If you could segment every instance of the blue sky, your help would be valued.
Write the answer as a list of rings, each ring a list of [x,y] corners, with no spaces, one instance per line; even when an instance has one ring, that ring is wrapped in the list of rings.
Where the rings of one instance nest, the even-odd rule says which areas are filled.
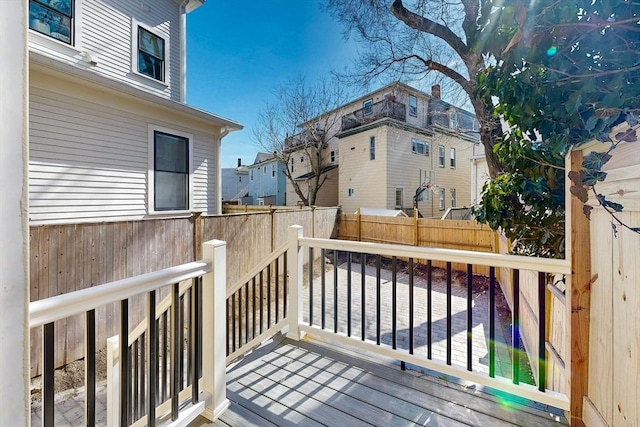
[[[245,164],[251,164],[258,150],[253,141],[253,125],[258,113],[263,107],[266,101],[272,98],[275,87],[303,74],[310,83],[334,69],[342,70],[350,65],[356,51],[355,42],[345,42],[342,36],[342,28],[323,8],[323,0],[266,0],[232,1],[209,0],[203,6],[188,15],[187,32],[187,102],[191,105],[239,122],[246,127],[241,131],[233,132],[223,139],[222,167],[235,167],[239,156]]]

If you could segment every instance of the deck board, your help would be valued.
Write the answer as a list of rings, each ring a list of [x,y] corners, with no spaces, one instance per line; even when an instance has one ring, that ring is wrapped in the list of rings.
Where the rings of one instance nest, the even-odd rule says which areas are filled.
[[[498,427],[521,426],[541,427],[566,425],[566,419],[517,403],[504,404],[504,396],[492,396],[480,391],[414,371],[401,371],[396,362],[315,342],[295,342],[285,339],[256,350],[227,371],[227,396],[232,404],[214,425],[222,427],[267,426],[409,426],[422,425],[445,426],[494,426]]]

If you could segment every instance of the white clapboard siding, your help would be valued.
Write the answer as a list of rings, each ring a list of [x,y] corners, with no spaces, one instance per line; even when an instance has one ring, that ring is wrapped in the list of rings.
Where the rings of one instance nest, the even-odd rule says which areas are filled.
[[[166,110],[143,101],[137,101],[113,92],[105,92],[96,87],[75,85],[63,80],[56,80],[32,70],[30,92],[29,205],[31,225],[119,220],[134,220],[148,217],[148,134],[149,124],[193,135],[193,210],[215,213],[215,152],[217,128],[210,123]]]
[[[95,71],[117,79],[124,79],[128,82],[179,101],[180,89],[180,55],[179,6],[174,0],[155,0],[151,2],[145,2],[146,8],[140,6],[144,3],[129,0],[82,0],[82,29],[81,42],[82,48],[97,54],[100,61]],[[153,32],[164,39],[166,48],[165,77],[165,85],[135,74],[132,67],[133,49],[136,45],[132,40],[137,41],[137,35],[133,27],[133,20],[153,30]]]
[[[169,99],[180,101],[181,85],[180,24],[179,4],[172,0],[153,0],[153,2],[142,2],[127,0],[76,0],[74,16],[75,39],[73,45],[68,45],[31,30],[29,36],[29,50],[116,80],[122,81],[144,90]],[[137,22],[165,40],[165,82],[160,82],[135,73],[133,58],[137,51]],[[96,63],[92,65],[87,62],[87,54]]]

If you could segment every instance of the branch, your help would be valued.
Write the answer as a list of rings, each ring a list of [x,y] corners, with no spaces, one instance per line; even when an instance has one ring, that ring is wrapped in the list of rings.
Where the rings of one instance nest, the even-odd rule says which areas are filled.
[[[423,63],[427,68],[441,73],[459,84],[463,89],[466,92],[471,96],[473,95],[473,89],[472,84],[469,80],[459,73],[451,68],[430,59],[425,59],[415,53],[407,56],[393,59],[394,62],[402,62],[413,58]]]
[[[394,0],[390,10],[396,18],[405,23],[409,27],[422,32],[430,34],[441,39],[453,48],[453,49],[462,59],[467,59],[474,55],[474,54],[459,36],[447,27],[415,13],[405,8],[401,0]]]

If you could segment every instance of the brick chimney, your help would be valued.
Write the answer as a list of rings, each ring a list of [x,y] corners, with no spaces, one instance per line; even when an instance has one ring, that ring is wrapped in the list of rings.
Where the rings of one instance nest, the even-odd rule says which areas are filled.
[[[441,97],[441,89],[439,84],[434,84],[431,89],[432,95],[432,97],[436,99],[440,99]]]

